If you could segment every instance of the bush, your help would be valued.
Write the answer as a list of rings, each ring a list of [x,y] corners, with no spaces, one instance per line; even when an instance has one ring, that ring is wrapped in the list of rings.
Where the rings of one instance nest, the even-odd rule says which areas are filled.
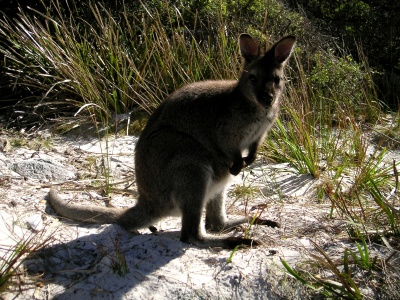
[[[310,85],[314,95],[318,95],[318,98],[323,98],[331,108],[332,111],[339,113],[344,110],[351,111],[351,115],[358,116],[358,120],[363,121],[375,122],[380,109],[380,105],[375,92],[371,71],[368,67],[357,62],[349,55],[339,57],[335,57],[331,51],[323,54],[319,53],[315,54],[314,59],[315,63],[310,72]],[[321,105],[312,105],[317,108]]]

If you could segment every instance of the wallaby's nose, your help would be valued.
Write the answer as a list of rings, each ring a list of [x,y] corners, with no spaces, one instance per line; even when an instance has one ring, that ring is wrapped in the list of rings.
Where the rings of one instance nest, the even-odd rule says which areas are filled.
[[[262,96],[260,100],[261,104],[265,107],[271,106],[272,103],[274,99],[274,94],[270,92],[268,92],[266,91]]]
[[[274,97],[274,94],[270,92],[267,92],[266,95],[266,103],[267,105],[271,105],[273,101]]]

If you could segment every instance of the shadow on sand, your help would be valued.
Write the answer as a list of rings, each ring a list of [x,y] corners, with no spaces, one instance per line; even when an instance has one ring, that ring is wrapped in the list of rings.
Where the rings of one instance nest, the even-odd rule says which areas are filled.
[[[24,264],[29,274],[43,274],[44,281],[55,283],[54,288],[50,293],[49,298],[70,299],[77,297],[84,299],[102,298],[107,299],[122,299],[128,292],[144,298],[150,296],[143,294],[146,290],[141,291],[140,284],[146,281],[155,285],[153,290],[156,291],[161,280],[164,285],[168,283],[168,270],[153,273],[177,258],[183,255],[188,245],[179,241],[180,231],[152,234],[134,235],[125,231],[117,225],[100,226],[96,225],[87,225],[88,229],[98,228],[101,232],[80,237],[66,243],[58,243],[34,253]]]

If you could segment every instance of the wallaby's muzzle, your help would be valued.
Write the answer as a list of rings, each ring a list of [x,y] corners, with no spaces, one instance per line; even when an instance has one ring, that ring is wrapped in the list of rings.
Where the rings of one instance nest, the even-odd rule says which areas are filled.
[[[274,100],[274,94],[270,93],[266,93],[266,95],[265,93],[263,98],[262,96],[262,105],[265,107],[267,107],[271,106]]]

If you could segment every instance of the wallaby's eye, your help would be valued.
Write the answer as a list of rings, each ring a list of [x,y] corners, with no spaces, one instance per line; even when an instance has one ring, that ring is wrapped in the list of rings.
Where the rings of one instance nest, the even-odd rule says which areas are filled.
[[[278,76],[277,75],[274,79],[275,84],[277,84],[277,86],[280,82],[280,77]]]
[[[249,80],[254,83],[257,81],[257,77],[253,74],[250,74],[249,76]]]

